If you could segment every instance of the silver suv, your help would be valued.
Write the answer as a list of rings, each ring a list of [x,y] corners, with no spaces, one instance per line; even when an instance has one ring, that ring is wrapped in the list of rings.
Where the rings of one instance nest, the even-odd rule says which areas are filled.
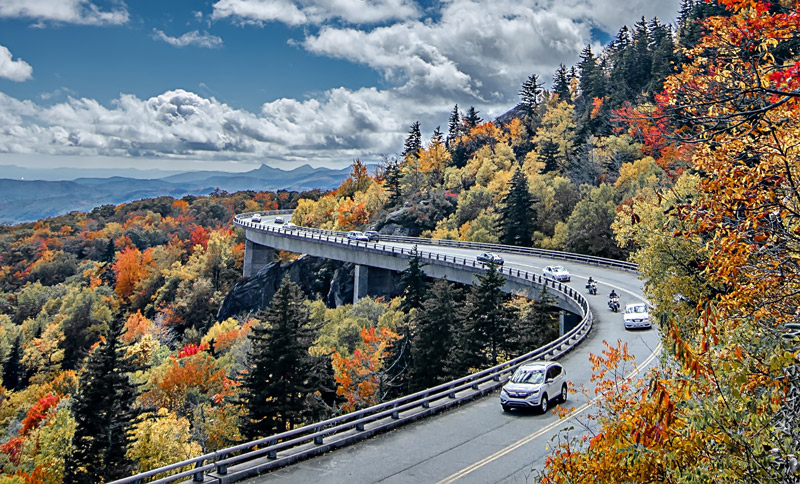
[[[560,363],[544,361],[524,364],[517,369],[508,382],[502,389],[500,399],[503,410],[508,411],[514,408],[537,409],[543,413],[547,411],[551,400],[566,402],[568,395],[568,383],[566,379],[566,372]]]

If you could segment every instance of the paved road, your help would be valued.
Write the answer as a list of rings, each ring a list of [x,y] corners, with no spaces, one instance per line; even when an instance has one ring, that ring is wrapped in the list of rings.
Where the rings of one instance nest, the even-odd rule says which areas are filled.
[[[580,426],[575,420],[559,421],[556,415],[514,412],[507,413],[500,410],[499,395],[495,393],[448,412],[410,425],[352,446],[272,472],[245,482],[262,483],[284,482],[357,484],[364,483],[532,483],[531,468],[541,469],[554,436],[562,429],[571,425]],[[598,280],[599,296],[588,296],[597,323],[588,337],[575,351],[561,359],[574,388],[588,386],[591,375],[590,353],[599,354],[604,348],[603,341],[614,343],[618,340],[624,341],[640,366],[652,365],[659,342],[658,330],[625,331],[621,314],[609,311],[606,305],[607,295],[613,287],[621,296],[621,305],[641,301],[641,281],[632,273],[568,262],[558,262],[572,273],[572,287],[582,290],[588,275]],[[503,254],[506,266],[537,272],[554,261],[515,254]],[[580,393],[572,393],[566,405],[577,409],[579,419],[593,409],[584,405],[588,398]],[[471,257],[480,252],[447,247],[425,246],[424,250]]]

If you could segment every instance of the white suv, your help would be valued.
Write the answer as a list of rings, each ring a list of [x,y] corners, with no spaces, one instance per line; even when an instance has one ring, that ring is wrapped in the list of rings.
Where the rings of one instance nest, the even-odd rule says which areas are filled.
[[[560,282],[570,282],[571,278],[570,273],[563,266],[558,265],[554,266],[548,266],[544,268],[543,272],[543,276]]]
[[[547,411],[551,400],[566,401],[568,394],[568,384],[566,378],[566,372],[560,363],[544,361],[524,364],[517,369],[508,382],[501,390],[501,405],[504,411],[508,411],[514,408],[537,409],[543,413]]]
[[[651,328],[652,325],[648,307],[645,303],[635,303],[631,304],[627,304],[623,313],[624,325],[626,329],[641,328]]]

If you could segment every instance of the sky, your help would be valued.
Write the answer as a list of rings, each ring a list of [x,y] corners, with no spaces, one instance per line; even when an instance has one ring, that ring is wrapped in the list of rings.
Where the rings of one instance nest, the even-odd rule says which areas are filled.
[[[134,167],[190,170],[211,168],[242,171],[264,163],[287,170],[303,164],[343,169],[357,159],[370,163],[399,154],[411,124],[418,120],[426,140],[438,125],[446,132],[448,116],[456,103],[463,112],[473,105],[484,120],[493,119],[519,103],[518,88],[533,73],[549,86],[559,62],[572,67],[587,43],[597,52],[624,25],[632,25],[642,17],[674,23],[680,0],[307,0],[0,0],[0,164],[40,167]]]

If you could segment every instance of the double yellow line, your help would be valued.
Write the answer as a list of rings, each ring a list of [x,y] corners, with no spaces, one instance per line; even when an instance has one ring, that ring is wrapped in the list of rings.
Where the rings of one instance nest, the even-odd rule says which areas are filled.
[[[461,470],[442,480],[437,482],[437,484],[450,484],[460,479],[491,462],[511,452],[562,425],[569,420],[575,417],[588,409],[600,397],[597,397],[575,409],[565,417],[549,424],[535,433],[528,436],[473,464]],[[626,379],[632,378],[642,371],[659,354],[662,346],[660,341],[652,354],[639,366],[626,375]]]

